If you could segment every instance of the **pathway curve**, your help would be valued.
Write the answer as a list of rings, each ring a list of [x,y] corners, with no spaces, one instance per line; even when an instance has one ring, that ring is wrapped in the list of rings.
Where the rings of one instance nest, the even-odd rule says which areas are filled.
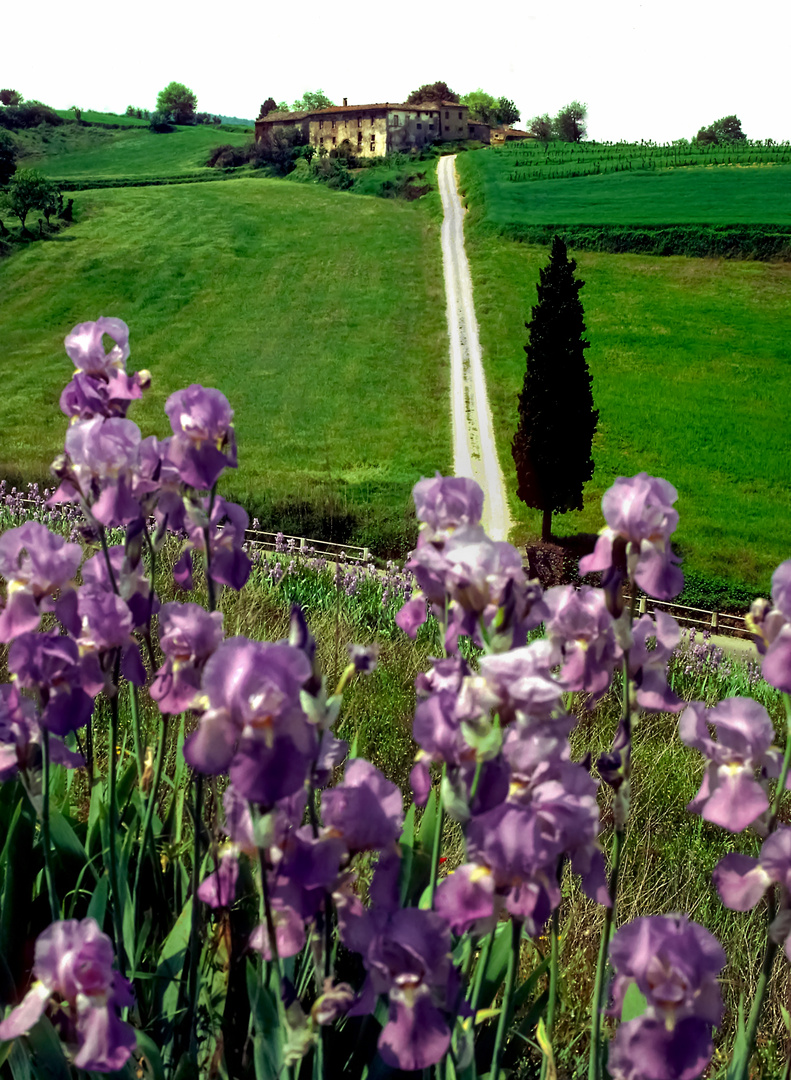
[[[482,524],[490,538],[507,541],[511,523],[503,476],[498,459],[488,399],[472,293],[472,283],[464,243],[463,219],[465,213],[458,194],[455,172],[455,154],[439,158],[438,177],[444,215],[441,233],[451,362],[451,399],[454,475],[474,478],[484,490],[485,498]]]

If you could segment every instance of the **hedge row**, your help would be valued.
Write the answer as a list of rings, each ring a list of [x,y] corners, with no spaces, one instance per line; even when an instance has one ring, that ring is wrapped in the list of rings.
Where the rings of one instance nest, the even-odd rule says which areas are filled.
[[[751,226],[737,225],[620,226],[606,225],[504,225],[499,231],[509,238],[523,242],[549,245],[554,235],[560,235],[570,248],[615,253],[634,253],[666,256],[675,255],[763,260],[791,260],[791,226],[771,224]]]
[[[158,186],[176,184],[209,182],[230,179],[239,174],[237,169],[225,169],[213,172],[207,176],[206,172],[170,177],[146,178],[126,178],[122,177],[100,178],[88,178],[72,180],[62,179],[56,179],[52,181],[63,191],[77,191],[101,188],[134,187],[143,186]]]

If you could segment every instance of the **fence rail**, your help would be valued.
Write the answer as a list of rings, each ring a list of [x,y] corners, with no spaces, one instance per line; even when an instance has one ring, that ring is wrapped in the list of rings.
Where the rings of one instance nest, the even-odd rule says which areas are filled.
[[[254,549],[303,556],[311,555],[328,558],[332,561],[344,561],[368,563],[374,560],[369,548],[287,534],[248,529],[245,533],[245,543]],[[717,634],[749,639],[751,635],[747,627],[745,616],[676,604],[671,602],[659,601],[644,595],[638,599],[638,614],[651,613],[657,610],[665,611],[673,616],[682,626],[705,629]],[[32,499],[15,495],[12,504],[7,496],[7,509],[20,508],[37,509],[41,506]],[[527,570],[527,559],[523,562]]]

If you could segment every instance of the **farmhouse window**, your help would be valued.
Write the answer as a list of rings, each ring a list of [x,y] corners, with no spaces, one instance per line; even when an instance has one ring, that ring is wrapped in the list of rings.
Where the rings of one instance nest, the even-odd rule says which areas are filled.
[[[449,125],[445,125],[445,129],[447,133],[450,129]]]
[[[358,128],[361,128],[363,123],[362,119],[363,118],[358,116]]]
[[[463,115],[461,111],[459,111],[458,116],[458,117],[461,121]]]
[[[375,138],[372,138],[370,144],[370,151],[373,152],[375,151]]]
[[[362,131],[358,131],[358,145],[362,145],[362,137],[363,139]]]
[[[332,126],[333,131],[336,127],[336,121],[334,118],[331,123],[332,125]]]
[[[335,146],[337,142],[337,140],[335,136],[334,138],[333,136],[332,141],[333,146]]]
[[[323,129],[323,125],[324,123],[323,119],[320,119],[319,122],[319,128],[322,129]]]
[[[422,123],[418,122],[416,126],[418,130],[419,129],[422,129]]]
[[[393,125],[398,127],[399,123],[399,118],[397,114],[393,116]]]
[[[449,117],[449,113],[446,109],[445,114],[445,118],[448,119]]]
[[[434,127],[434,123],[432,119],[429,123],[429,128],[433,128]]]

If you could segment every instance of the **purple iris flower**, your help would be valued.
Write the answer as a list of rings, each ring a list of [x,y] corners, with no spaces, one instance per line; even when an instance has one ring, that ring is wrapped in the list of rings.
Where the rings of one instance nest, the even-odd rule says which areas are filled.
[[[130,353],[129,346],[129,328],[122,320],[115,318],[101,317],[96,321],[79,324],[66,336],[64,343],[67,353],[78,371],[97,376],[106,376],[115,371],[123,371]],[[105,335],[112,339],[116,344],[106,353],[103,340]]]
[[[679,734],[685,744],[700,751],[708,761],[700,790],[688,807],[690,811],[701,814],[704,819],[738,834],[754,822],[770,808],[764,784],[755,778],[756,770],[761,770],[762,778],[779,775],[781,761],[779,751],[772,747],[774,729],[766,710],[752,699],[740,697],[727,698],[709,711],[701,702],[692,702],[679,718]],[[715,728],[719,739],[715,742],[709,734],[709,724]]]
[[[132,628],[136,630],[148,629],[150,615],[159,611],[159,601],[154,592],[152,596],[151,586],[142,563],[132,564],[122,544],[109,547],[108,552],[116,587],[121,599],[128,607],[133,619]],[[100,551],[85,562],[81,572],[84,584],[98,590],[113,591],[104,553]]]
[[[181,604],[173,602],[163,605],[159,613],[159,642],[166,660],[158,671],[150,689],[151,697],[158,702],[162,713],[177,714],[191,707],[200,690],[201,676],[206,663],[223,639],[223,615],[219,612],[208,613],[201,606],[191,603]]]
[[[772,608],[766,600],[757,600],[752,605],[746,622],[753,633],[758,650],[764,655],[762,673],[767,682],[786,693],[791,692],[791,560],[785,560],[774,572],[772,579]]]
[[[548,639],[558,650],[559,660],[563,665],[560,677],[568,690],[588,692],[590,707],[605,693],[611,682],[614,668],[622,653],[616,640],[612,617],[607,608],[606,599],[602,590],[585,586],[578,590],[570,585],[550,589],[544,595],[544,601],[550,612],[545,622]]]
[[[41,758],[40,743],[41,731],[35,706],[30,699],[22,696],[14,683],[0,684],[0,783],[10,779],[19,770],[29,770],[39,767]],[[58,739],[54,737],[50,739],[50,753],[52,760],[67,767],[79,767],[85,764],[81,755],[72,752]]]
[[[238,857],[233,853],[227,853],[220,858],[217,869],[206,877],[201,883],[197,892],[198,898],[212,908],[229,907],[235,899],[239,870]]]
[[[388,905],[385,895],[370,911],[362,909],[358,900],[349,902],[336,894],[341,932],[345,945],[362,955],[368,978],[358,1001],[350,1011],[351,1016],[373,1011],[377,995],[389,995],[389,1015],[378,1041],[379,1054],[388,1065],[408,1071],[426,1068],[440,1061],[448,1050],[451,1035],[447,1016],[457,1005],[457,991],[450,953],[450,932],[447,922],[437,913],[414,908],[398,909],[395,899]],[[397,879],[398,859],[386,867],[386,878],[390,885]],[[372,884],[372,891],[382,892],[377,883],[378,869]]]
[[[78,614],[81,628],[77,641],[83,662],[84,677],[83,684],[90,693],[99,693],[103,688],[111,692],[111,669],[114,663],[115,651],[120,649],[122,654],[121,672],[128,681],[139,686],[145,684],[146,676],[137,642],[131,636],[134,623],[133,615],[128,605],[121,597],[99,585],[86,584],[78,591]]]
[[[19,527],[6,531],[0,538],[0,575],[7,581],[7,599],[5,607],[0,613],[0,642],[8,643],[20,634],[38,629],[42,611],[64,610],[73,605],[71,583],[81,562],[82,552],[78,544],[69,543],[38,522],[30,521]],[[52,600],[52,593],[61,589],[61,600],[57,603]]]
[[[484,493],[478,484],[470,479],[458,477],[442,477],[438,471],[434,478],[424,478],[415,484],[412,493],[418,520],[427,525],[432,534],[447,533],[458,526],[467,524],[476,525],[480,523],[484,499]]]
[[[496,706],[503,726],[518,718],[524,721],[547,718],[561,703],[564,687],[551,673],[558,658],[550,641],[541,640],[503,654],[481,657],[480,670],[487,687],[496,697]]]
[[[678,568],[679,559],[672,552],[670,538],[678,523],[678,514],[672,505],[679,496],[676,490],[668,481],[641,473],[631,478],[619,477],[603,496],[602,507],[607,526],[601,533],[592,554],[580,560],[579,568],[582,575],[595,571],[627,575],[650,596],[666,600],[676,597],[683,587],[683,574]]]
[[[198,490],[208,490],[212,488],[225,467],[237,467],[236,441],[232,424],[233,412],[225,396],[217,389],[207,389],[196,383],[187,388],[176,392],[168,398],[165,407],[173,433],[169,448],[169,459],[176,467],[184,483]]]
[[[696,1080],[708,1065],[713,1048],[712,1027],[720,1022],[724,1010],[717,976],[726,962],[726,956],[717,939],[701,926],[680,915],[641,917],[618,929],[610,945],[610,959],[616,972],[612,990],[614,1016],[620,1014],[627,988],[634,983],[647,1000],[647,1008],[644,1014],[619,1026],[609,1054],[608,1069],[616,1080]]]
[[[787,957],[791,960],[791,912],[789,900],[791,885],[791,828],[781,826],[764,841],[759,858],[733,853],[722,858],[713,872],[713,880],[723,904],[732,910],[747,911],[758,903],[768,888],[777,883],[781,884],[779,910],[769,929],[772,940],[783,945]]]
[[[89,721],[93,708],[93,698],[83,689],[84,671],[77,644],[55,630],[50,632],[21,634],[10,646],[8,660],[9,671],[15,676],[20,686],[36,689],[40,696],[42,710],[39,723],[51,732],[62,736],[83,726]]]
[[[137,466],[141,436],[137,425],[127,419],[98,417],[93,419],[74,423],[68,430],[65,441],[66,465],[58,472],[64,478],[49,502],[71,502],[81,499],[89,506],[94,517],[99,523],[108,527],[123,527],[141,517],[141,505],[132,493],[135,471]]]
[[[252,564],[243,547],[246,531],[249,521],[247,513],[241,506],[216,497],[209,522],[209,546],[212,579],[219,584],[226,585],[236,590],[241,589],[248,579]],[[192,570],[191,551],[195,550],[205,554],[206,549],[205,514],[209,499],[203,499],[193,508],[188,510],[184,525],[188,534],[188,542],[185,551],[174,568],[174,578],[181,589],[192,589]]]
[[[201,772],[216,775],[229,769],[232,782],[244,797],[256,803],[270,805],[295,792],[302,786],[316,756],[318,736],[301,708],[300,691],[310,675],[310,663],[304,653],[284,643],[261,643],[238,637],[223,641],[204,666],[202,686],[210,707],[202,715],[198,728],[186,741],[184,751],[188,763]]]
[[[629,676],[636,686],[636,697],[638,705],[646,711],[661,712],[679,712],[685,704],[667,685],[667,667],[669,659],[680,641],[681,632],[677,622],[672,616],[657,610],[652,621],[651,615],[644,615],[632,626],[633,644],[629,652]],[[653,648],[649,648],[650,639],[656,640]]]
[[[322,794],[322,816],[324,824],[333,834],[341,836],[350,852],[384,849],[397,841],[403,828],[403,806],[401,793],[397,786],[386,779],[380,771],[364,759],[354,759],[347,764],[343,782]]]
[[[123,1069],[137,1043],[134,1029],[119,1018],[118,1010],[134,1005],[131,984],[112,968],[114,958],[112,944],[92,917],[81,920],[66,920],[53,923],[37,937],[33,969],[35,981],[20,1005],[0,1024],[0,1040],[10,1040],[27,1033],[40,1018],[53,998],[58,1008],[58,1022],[66,1026],[68,1035],[76,1036],[78,1047],[73,1063],[80,1069],[108,1072]]]

